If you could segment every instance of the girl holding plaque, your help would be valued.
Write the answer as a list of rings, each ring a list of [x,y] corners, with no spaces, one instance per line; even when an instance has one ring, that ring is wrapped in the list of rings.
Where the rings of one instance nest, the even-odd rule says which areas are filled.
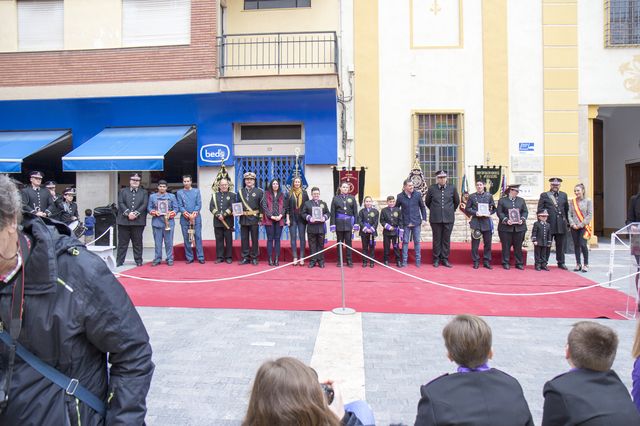
[[[268,264],[271,266],[278,266],[279,262],[281,233],[284,225],[284,218],[286,215],[286,210],[285,195],[282,191],[280,183],[277,179],[272,179],[269,184],[265,192],[261,202],[261,208],[264,213],[263,220],[267,236],[267,244]]]
[[[591,237],[593,233],[590,223],[593,215],[593,206],[592,201],[585,196],[585,186],[581,183],[574,187],[575,198],[569,204],[569,221],[571,229],[571,233],[574,244],[574,249],[576,260],[576,264],[574,271],[588,272],[589,263],[588,256],[588,241]],[[581,253],[583,258],[584,263],[581,263]]]

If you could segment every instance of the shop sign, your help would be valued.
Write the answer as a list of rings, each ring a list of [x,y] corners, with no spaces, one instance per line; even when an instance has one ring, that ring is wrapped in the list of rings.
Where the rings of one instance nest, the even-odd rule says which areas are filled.
[[[208,144],[202,146],[200,150],[200,159],[202,162],[216,164],[221,164],[225,162],[229,159],[230,155],[230,150],[228,146],[223,144]]]

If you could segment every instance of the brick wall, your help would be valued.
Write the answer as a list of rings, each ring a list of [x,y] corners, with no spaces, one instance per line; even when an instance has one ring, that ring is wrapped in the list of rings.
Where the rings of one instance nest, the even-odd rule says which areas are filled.
[[[22,52],[0,53],[0,86],[21,86],[108,83],[146,81],[180,80],[214,78],[216,74],[216,20],[217,2],[212,0],[192,0],[191,15],[191,45],[173,46],[107,49],[42,52]]]

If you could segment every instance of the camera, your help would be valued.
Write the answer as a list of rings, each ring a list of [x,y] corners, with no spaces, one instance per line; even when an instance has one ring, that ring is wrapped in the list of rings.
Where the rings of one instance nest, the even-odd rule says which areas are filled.
[[[332,387],[329,384],[321,383],[321,386],[327,400],[327,405],[331,405],[334,399],[334,391]]]

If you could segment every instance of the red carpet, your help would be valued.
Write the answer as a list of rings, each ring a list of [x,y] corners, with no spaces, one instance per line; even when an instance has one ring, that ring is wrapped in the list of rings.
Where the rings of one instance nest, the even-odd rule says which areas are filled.
[[[535,317],[590,318],[603,317],[621,319],[614,311],[624,309],[626,296],[616,290],[597,287],[577,292],[542,296],[503,296],[476,294],[449,289],[416,280],[377,265],[373,268],[362,268],[360,264],[355,264],[353,269],[345,268],[346,305],[362,312],[436,314],[470,313],[480,315]],[[330,310],[341,305],[340,268],[328,263],[325,269],[290,266],[252,277],[228,281],[201,283],[168,283],[121,277],[120,279],[137,306],[290,310]],[[506,293],[529,293],[548,292],[588,286],[594,283],[578,275],[554,268],[549,272],[538,272],[529,267],[525,271],[496,269],[491,271],[483,269],[473,270],[469,265],[456,265],[453,269],[409,266],[402,271],[437,282],[467,289]],[[163,264],[154,268],[147,264],[125,273],[129,275],[157,279],[181,280],[196,279],[205,280],[242,275],[273,269],[264,263],[257,266],[247,266],[207,263],[203,265],[177,262],[172,268]]]

